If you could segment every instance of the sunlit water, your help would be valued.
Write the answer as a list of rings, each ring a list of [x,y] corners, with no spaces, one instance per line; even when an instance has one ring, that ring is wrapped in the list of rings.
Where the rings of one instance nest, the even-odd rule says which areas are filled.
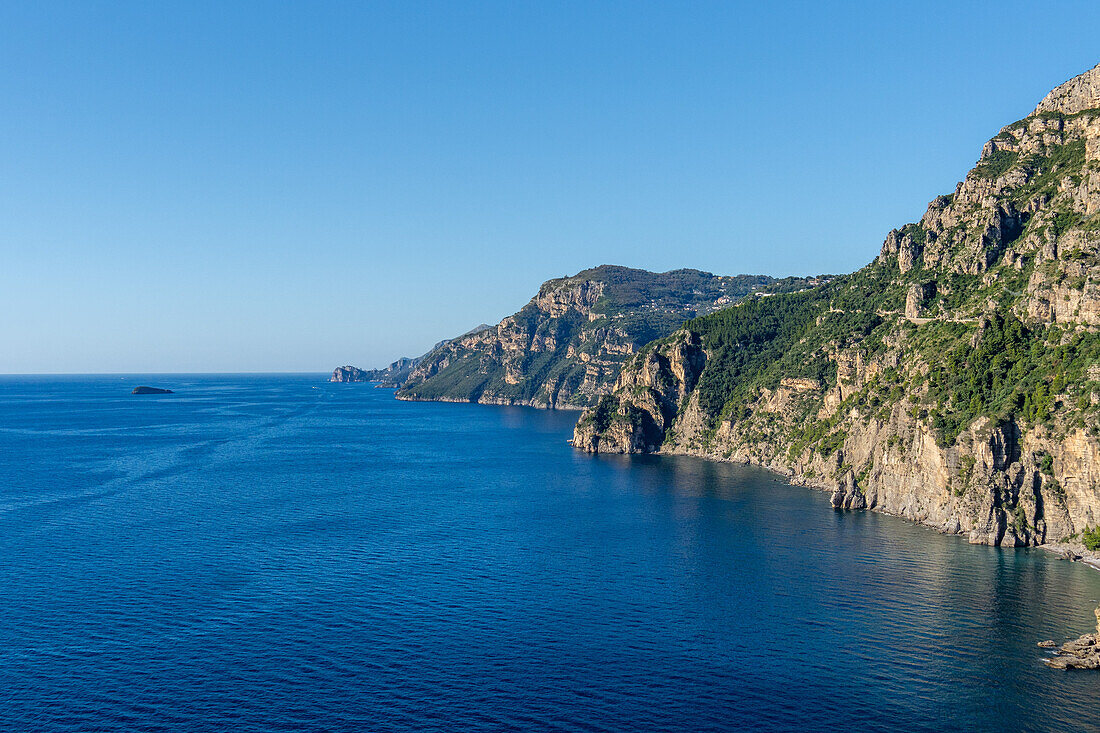
[[[576,413],[394,401],[391,391],[360,384],[327,384],[318,376],[0,378],[0,729],[9,730],[803,730],[1100,730],[1100,674],[1046,670],[1035,642],[1088,632],[1100,594],[1100,573],[1041,553],[978,547],[896,519],[868,513],[835,513],[825,495],[791,486],[762,471],[689,459],[598,457],[576,454],[566,442]],[[174,388],[174,396],[130,396],[138,383]]]

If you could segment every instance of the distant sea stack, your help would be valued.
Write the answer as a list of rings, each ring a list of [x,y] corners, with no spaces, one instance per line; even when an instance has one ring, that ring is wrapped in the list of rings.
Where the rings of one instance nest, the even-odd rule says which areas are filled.
[[[131,394],[138,395],[161,394],[173,394],[173,390],[146,386],[137,386],[132,390]]]

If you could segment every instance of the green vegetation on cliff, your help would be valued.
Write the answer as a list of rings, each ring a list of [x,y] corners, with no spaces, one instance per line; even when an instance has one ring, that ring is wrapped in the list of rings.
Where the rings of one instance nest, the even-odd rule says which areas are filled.
[[[891,295],[882,278],[885,268],[873,264],[865,271],[837,279],[820,287],[758,299],[728,310],[692,320],[684,326],[701,336],[708,355],[708,363],[698,382],[699,404],[712,426],[720,420],[746,416],[759,389],[775,389],[783,377],[808,378],[830,386],[836,382],[836,362],[830,357],[835,349],[857,346],[871,352],[882,349],[881,337],[887,332],[888,322],[877,311]],[[872,288],[872,297],[861,297],[864,288]]]
[[[685,327],[701,335],[709,360],[708,369],[704,370],[697,388],[704,413],[716,419],[735,408],[743,408],[748,395],[760,386],[774,386],[781,374],[779,363],[789,359],[789,352],[813,324],[825,301],[822,291],[810,291],[756,300],[724,312],[688,322]],[[825,367],[823,363],[815,362],[813,367]],[[814,368],[798,370],[804,373]]]
[[[942,444],[950,445],[963,430],[981,416],[991,417],[997,423],[1018,419],[1031,423],[1044,423],[1050,419],[1057,395],[1064,395],[1069,385],[1083,384],[1087,367],[1100,361],[1100,334],[1089,332],[1067,334],[1057,326],[1030,328],[1014,316],[996,313],[984,321],[973,344],[972,329],[957,323],[947,325],[955,336],[950,347],[935,360],[927,375],[929,404],[933,406],[932,423]]]

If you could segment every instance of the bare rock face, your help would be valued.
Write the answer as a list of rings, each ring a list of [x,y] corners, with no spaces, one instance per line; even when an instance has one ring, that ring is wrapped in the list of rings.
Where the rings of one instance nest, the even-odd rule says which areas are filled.
[[[606,286],[602,281],[585,280],[572,287],[556,287],[554,283],[545,283],[534,300],[536,307],[552,318],[562,317],[572,309],[586,315],[590,314],[602,295]]]
[[[334,370],[330,380],[332,382],[340,382],[344,383],[351,382],[361,382],[370,381],[368,377],[367,371],[351,365],[339,366]]]
[[[1052,90],[1039,104],[1035,110],[1035,114],[1046,112],[1059,112],[1063,114],[1075,114],[1086,110],[1100,108],[1100,64],[1090,70],[1079,75]]]
[[[573,444],[578,449],[592,453],[636,453],[653,452],[659,449],[667,431],[677,416],[681,402],[692,392],[706,364],[706,355],[697,336],[681,330],[659,345],[635,356],[627,368],[622,371],[615,385],[616,394],[622,395],[611,412],[610,402],[602,402],[584,415],[575,428]]]
[[[855,476],[849,470],[838,483],[831,496],[831,505],[836,509],[864,509],[867,505],[866,497],[858,486]]]
[[[905,307],[905,316],[908,318],[915,318],[920,317],[925,302],[935,295],[936,289],[936,282],[929,282],[927,283],[915,283],[910,286],[907,292]]]
[[[892,230],[887,236],[883,244],[881,256],[887,259],[896,259],[901,272],[906,273],[920,266],[923,249],[923,244],[915,240],[911,232],[902,232],[898,230]]]

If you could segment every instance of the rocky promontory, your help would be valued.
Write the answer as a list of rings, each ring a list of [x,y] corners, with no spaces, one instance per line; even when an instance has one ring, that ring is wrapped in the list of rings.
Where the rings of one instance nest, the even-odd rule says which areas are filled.
[[[1086,634],[1075,640],[1069,641],[1057,648],[1052,657],[1043,660],[1049,667],[1060,669],[1100,669],[1100,607],[1095,612],[1097,619],[1097,632]],[[1052,648],[1056,646],[1053,641],[1039,643],[1041,648]]]
[[[338,382],[342,383],[355,382],[364,382],[371,381],[368,377],[368,371],[350,365],[346,365],[335,368],[329,382]]]
[[[450,339],[437,342],[429,352],[419,357],[401,357],[383,368],[366,370],[349,365],[335,368],[330,382],[376,382],[378,387],[399,388],[403,386],[417,367],[433,353],[455,339]],[[456,338],[460,339],[492,328],[485,324],[481,324]]]

